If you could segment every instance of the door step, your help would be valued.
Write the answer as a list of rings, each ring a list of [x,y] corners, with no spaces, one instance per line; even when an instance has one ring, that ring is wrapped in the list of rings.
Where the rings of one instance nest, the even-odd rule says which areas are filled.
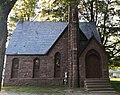
[[[109,78],[89,78],[84,81],[84,86],[87,91],[98,92],[114,92],[114,90],[111,85],[110,82]]]
[[[115,91],[91,91],[91,93],[116,93],[117,95],[117,92]]]

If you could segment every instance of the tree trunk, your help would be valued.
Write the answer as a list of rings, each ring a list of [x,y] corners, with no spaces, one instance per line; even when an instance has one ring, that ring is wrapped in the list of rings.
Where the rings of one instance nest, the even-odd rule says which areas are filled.
[[[94,21],[94,17],[93,4],[94,0],[93,0],[90,2],[91,10],[90,8],[91,16],[91,20],[89,21],[93,22]]]
[[[0,10],[0,84],[2,80],[2,74],[4,63],[5,47],[6,46],[5,43],[6,45],[7,33],[7,16],[2,12],[4,11]],[[1,84],[0,86],[0,91],[1,89]]]
[[[18,0],[0,0],[0,92],[1,90],[1,85],[2,79],[2,75],[4,63],[4,59],[6,46],[7,36],[8,32],[7,34],[7,18],[12,8],[16,2]]]

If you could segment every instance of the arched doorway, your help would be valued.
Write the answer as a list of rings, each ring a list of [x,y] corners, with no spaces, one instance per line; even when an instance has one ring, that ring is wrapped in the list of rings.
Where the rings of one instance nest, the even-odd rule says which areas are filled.
[[[100,56],[98,52],[94,50],[90,50],[86,55],[85,62],[86,76],[86,78],[101,78],[102,76],[102,67],[101,60]]]

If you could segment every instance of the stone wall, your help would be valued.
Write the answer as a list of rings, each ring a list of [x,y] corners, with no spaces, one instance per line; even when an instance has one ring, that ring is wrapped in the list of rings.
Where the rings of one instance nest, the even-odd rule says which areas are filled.
[[[64,73],[64,72],[68,72],[67,67],[68,67],[67,56],[69,55],[67,54],[68,48],[68,43],[67,41],[68,37],[67,30],[64,31],[67,31],[62,34],[51,48],[47,54],[43,55],[7,55],[7,60],[6,64],[5,73],[4,85],[29,85],[27,84],[32,85],[63,85]],[[60,63],[61,71],[61,76],[58,78],[54,78],[54,57],[57,52],[59,52],[61,55],[61,65]],[[18,58],[19,60],[19,65],[18,78],[11,78],[11,71],[12,65],[12,61],[14,58]],[[40,62],[39,78],[33,78],[33,61],[36,57],[37,58],[41,61]]]

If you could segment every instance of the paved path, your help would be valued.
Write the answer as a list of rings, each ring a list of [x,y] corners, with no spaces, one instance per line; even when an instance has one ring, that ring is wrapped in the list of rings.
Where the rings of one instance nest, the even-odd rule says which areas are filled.
[[[101,92],[97,93],[96,92],[92,93],[88,93],[74,92],[69,92],[67,93],[61,95],[119,95],[120,95],[120,94],[116,93],[99,93]],[[60,95],[62,94],[57,93],[59,94],[47,94],[49,93],[46,94],[41,94],[43,93],[39,94],[41,93],[37,94],[27,93],[20,93],[8,92],[2,91],[1,90],[0,95]]]

